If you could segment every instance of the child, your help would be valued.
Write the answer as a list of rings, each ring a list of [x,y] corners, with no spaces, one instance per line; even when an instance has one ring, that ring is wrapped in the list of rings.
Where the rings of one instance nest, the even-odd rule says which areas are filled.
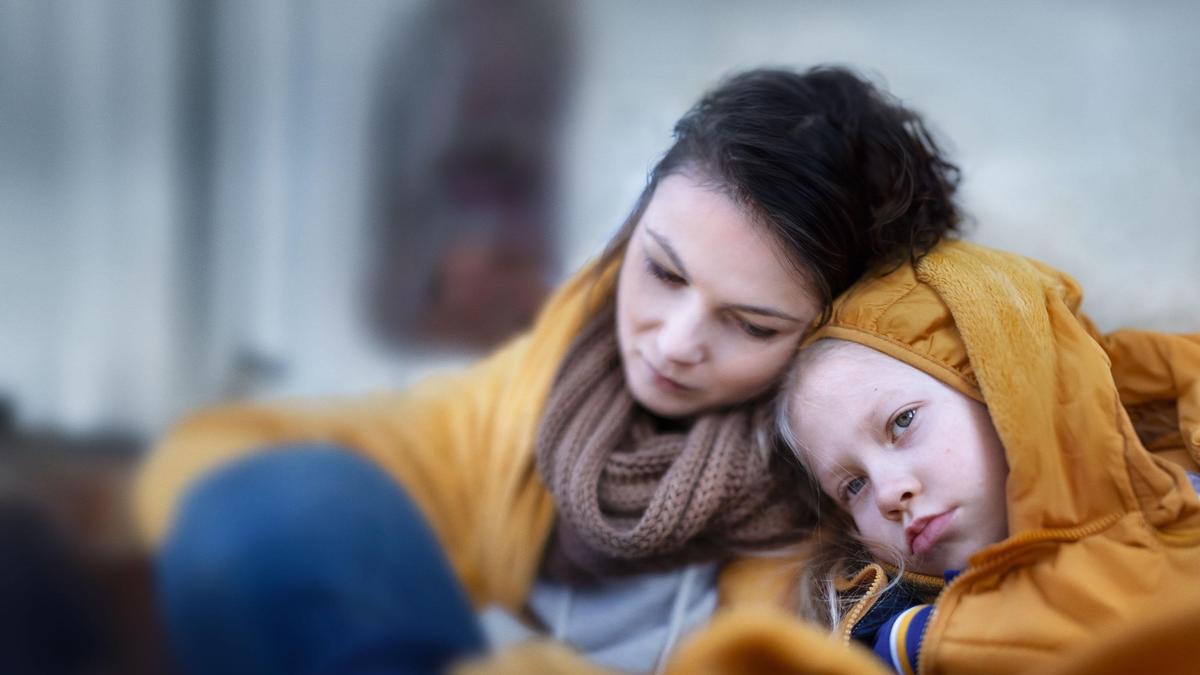
[[[1125,409],[1155,399],[1173,402],[1179,420],[1173,449],[1186,449],[1185,467],[1195,472],[1200,444],[1200,337],[1121,332],[1100,340],[1088,322],[1076,313],[1080,296],[1072,280],[1030,261],[963,243],[945,244],[918,263],[860,283],[835,304],[831,321],[811,337],[788,378],[780,407],[780,431],[827,500],[823,511],[827,534],[819,545],[833,551],[807,566],[801,595],[805,614],[838,625],[843,635],[868,642],[898,672],[1024,672],[1069,647],[1085,644],[1092,632],[1155,609],[1200,580],[1200,500],[1183,469],[1145,450]]]

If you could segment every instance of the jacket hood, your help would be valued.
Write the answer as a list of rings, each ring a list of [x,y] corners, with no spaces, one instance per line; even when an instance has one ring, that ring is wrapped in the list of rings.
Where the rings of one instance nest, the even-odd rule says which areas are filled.
[[[1029,259],[963,242],[945,242],[914,265],[905,264],[884,275],[863,280],[835,302],[830,321],[808,339],[837,338],[869,346],[921,370],[986,405],[1006,451],[1010,472],[1007,484],[1009,537],[1029,532],[1097,525],[1139,510],[1153,527],[1186,520],[1200,528],[1200,506],[1182,470],[1148,453],[1137,437],[1122,401],[1108,354],[1085,317],[1077,314],[1082,295],[1073,278]],[[1200,396],[1200,383],[1190,394]]]

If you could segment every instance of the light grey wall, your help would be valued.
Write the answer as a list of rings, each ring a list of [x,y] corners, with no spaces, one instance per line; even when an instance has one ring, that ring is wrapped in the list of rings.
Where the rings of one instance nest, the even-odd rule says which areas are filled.
[[[213,0],[217,46],[213,54],[185,55],[175,49],[199,5],[178,1],[87,2],[0,0],[0,391],[16,397],[23,422],[86,430],[119,425],[153,433],[177,413],[219,393],[238,349],[248,346],[284,364],[287,376],[266,393],[350,392],[385,386],[461,358],[415,354],[396,362],[374,353],[356,314],[356,274],[364,241],[367,108],[378,51],[425,2]],[[977,221],[972,238],[1046,260],[1077,276],[1086,290],[1085,307],[1105,329],[1124,325],[1200,331],[1200,71],[1200,2],[834,2],[593,0],[577,3],[577,77],[566,136],[563,254],[571,270],[596,253],[627,212],[679,114],[723,73],[763,64],[851,63],[882,79],[896,95],[923,112],[949,142],[964,171],[963,204]],[[189,58],[211,59],[209,98],[190,98],[177,80]],[[212,258],[196,259],[196,203],[205,204]],[[180,145],[180,132],[201,113],[211,116],[211,136]],[[189,167],[202,160],[218,167],[212,183],[196,186]]]

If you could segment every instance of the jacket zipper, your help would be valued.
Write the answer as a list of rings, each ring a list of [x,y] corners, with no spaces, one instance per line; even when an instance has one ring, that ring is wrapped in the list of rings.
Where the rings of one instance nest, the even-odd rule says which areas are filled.
[[[852,640],[853,629],[865,616],[877,600],[880,592],[880,587],[901,576],[906,576],[923,586],[931,589],[936,587],[939,597],[944,588],[945,584],[943,579],[914,572],[901,573],[899,569],[887,563],[872,563],[861,571],[847,582],[849,588],[853,588],[855,580],[862,576],[866,570],[870,570],[875,572],[874,580],[864,595],[846,614],[840,624],[841,642],[847,646]]]
[[[877,599],[877,595],[881,586],[888,578],[886,573],[880,565],[873,563],[866,568],[875,571],[874,579],[864,596],[851,608],[842,622],[843,627],[841,638],[842,644],[849,647],[853,629]]]

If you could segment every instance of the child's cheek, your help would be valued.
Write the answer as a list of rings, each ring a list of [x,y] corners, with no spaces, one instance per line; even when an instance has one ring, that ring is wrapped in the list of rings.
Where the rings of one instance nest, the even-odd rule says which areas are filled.
[[[874,542],[869,541],[867,547],[868,551],[874,560],[890,563],[896,565],[902,561],[898,558],[898,551],[890,547]]]
[[[895,564],[900,563],[905,552],[897,548],[899,544],[890,540],[885,525],[869,519],[855,518],[855,524],[859,535],[867,550],[874,559]]]

